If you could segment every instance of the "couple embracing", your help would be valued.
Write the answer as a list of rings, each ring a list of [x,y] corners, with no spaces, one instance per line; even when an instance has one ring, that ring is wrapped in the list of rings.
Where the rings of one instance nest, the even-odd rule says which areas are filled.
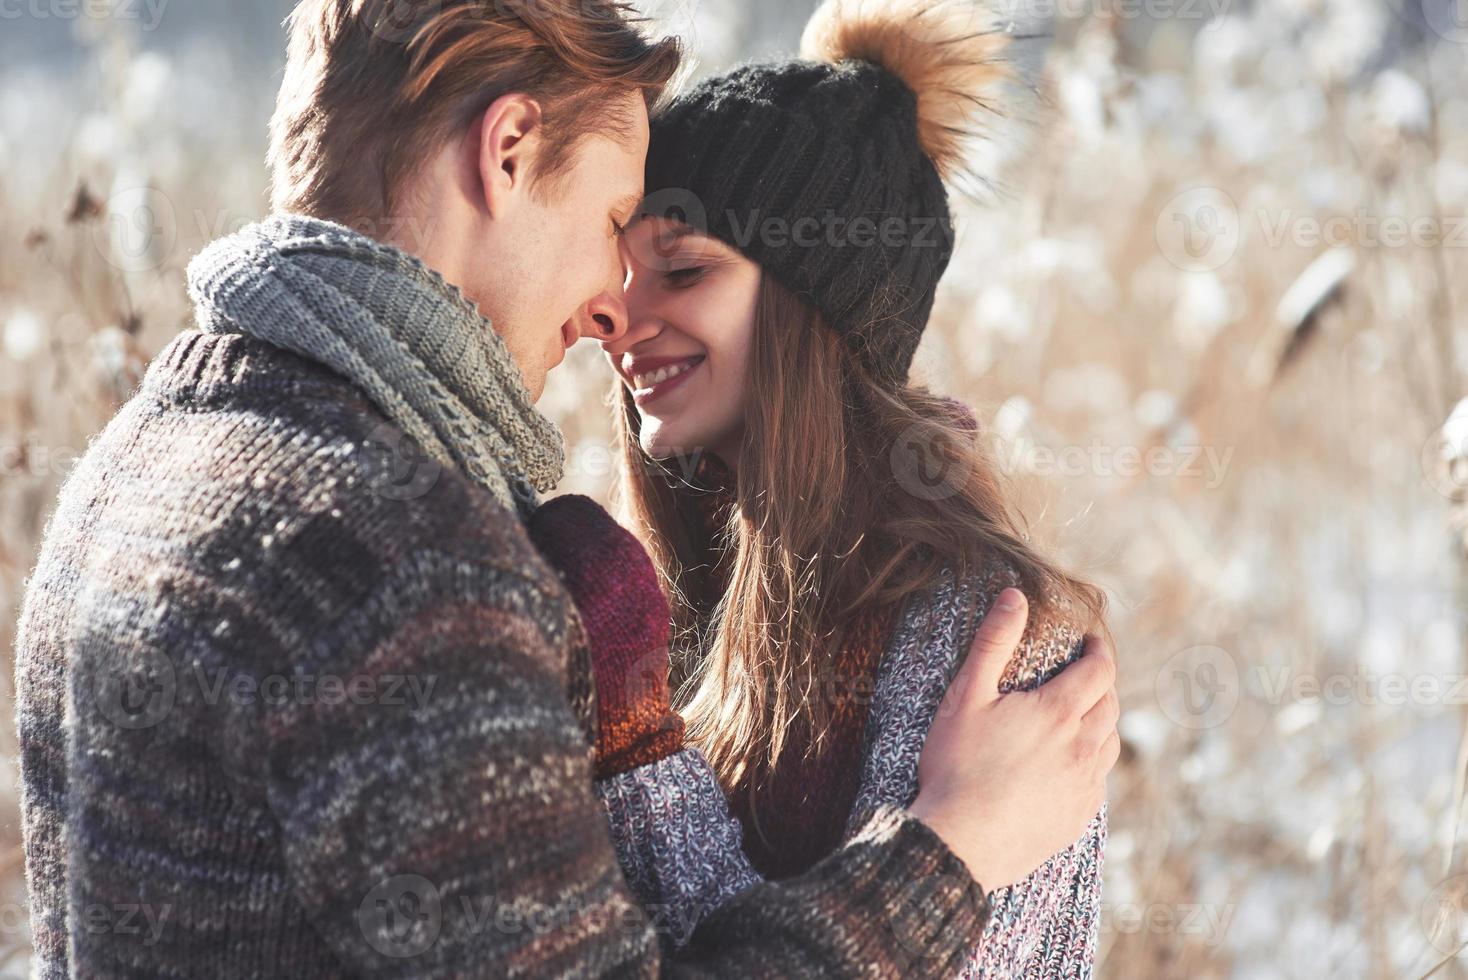
[[[971,172],[966,150],[1008,85],[1003,25],[955,0],[827,0],[807,27],[799,59],[744,66],[673,96],[677,43],[647,40],[620,5],[602,0],[303,0],[292,13],[287,67],[272,128],[273,215],[204,249],[188,270],[197,323],[171,342],[65,484],[25,597],[17,662],[25,840],[37,977],[51,977],[1090,976],[1098,931],[1106,775],[1117,757],[1115,674],[1099,594],[1026,543],[968,410],[913,383],[908,372],[953,245],[947,190]],[[549,374],[582,337],[601,344],[611,367],[628,527],[582,496],[552,497],[564,464],[561,434],[534,406]],[[126,910],[147,912],[148,932],[124,927]]]

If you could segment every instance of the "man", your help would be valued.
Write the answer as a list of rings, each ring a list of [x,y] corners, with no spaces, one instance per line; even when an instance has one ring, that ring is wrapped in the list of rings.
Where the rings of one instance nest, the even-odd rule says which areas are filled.
[[[611,4],[589,0],[307,0],[296,8],[271,150],[276,216],[208,248],[189,269],[198,322],[156,357],[138,393],[97,439],[63,491],[25,600],[17,661],[27,859],[37,976],[250,977],[589,975],[942,975],[981,939],[986,909],[968,868],[1007,845],[1004,820],[976,828],[975,802],[1007,791],[996,812],[1019,813],[1042,797],[1004,790],[1003,745],[970,771],[953,763],[977,737],[980,708],[959,703],[946,747],[923,762],[937,777],[910,813],[885,809],[852,844],[799,880],[751,889],[705,920],[676,962],[663,959],[650,917],[631,900],[592,792],[588,746],[597,725],[586,638],[571,597],[524,526],[561,473],[560,435],[533,407],[549,371],[578,337],[616,338],[625,329],[616,234],[639,200],[649,106],[678,66],[675,46],[645,41]],[[1013,650],[1024,613],[995,618],[987,664]],[[1070,838],[1033,842],[1034,861]],[[1104,662],[1086,686],[1103,689]],[[1077,714],[1050,706],[1047,722]]]

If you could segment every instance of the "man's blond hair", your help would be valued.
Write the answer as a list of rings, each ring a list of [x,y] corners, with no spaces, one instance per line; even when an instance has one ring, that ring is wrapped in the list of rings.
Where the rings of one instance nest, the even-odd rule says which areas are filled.
[[[651,106],[677,71],[681,56],[676,40],[648,41],[625,3],[614,0],[302,0],[290,15],[288,60],[271,127],[272,208],[358,225],[390,219],[400,181],[503,94],[522,93],[537,99],[542,110],[544,144],[533,177],[539,183],[563,173],[579,140],[595,130],[620,139],[631,123],[615,109],[639,91]]]

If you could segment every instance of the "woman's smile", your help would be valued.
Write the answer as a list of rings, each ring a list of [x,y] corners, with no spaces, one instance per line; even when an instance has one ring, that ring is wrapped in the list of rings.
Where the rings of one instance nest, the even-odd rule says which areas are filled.
[[[683,385],[706,360],[706,355],[696,355],[669,362],[665,359],[658,359],[659,363],[635,364],[631,374],[631,384],[634,402],[641,408]]]

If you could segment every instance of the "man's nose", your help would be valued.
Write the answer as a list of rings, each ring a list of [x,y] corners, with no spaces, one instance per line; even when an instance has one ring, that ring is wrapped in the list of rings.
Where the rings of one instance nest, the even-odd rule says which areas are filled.
[[[581,336],[607,343],[615,342],[627,334],[629,320],[625,301],[620,290],[615,291],[607,290],[600,294],[587,304],[578,318],[578,328]]]

